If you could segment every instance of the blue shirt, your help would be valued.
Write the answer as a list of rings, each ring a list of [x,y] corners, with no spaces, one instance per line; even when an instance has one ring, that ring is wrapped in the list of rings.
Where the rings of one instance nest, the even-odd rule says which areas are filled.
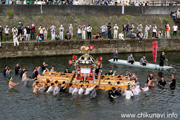
[[[22,76],[24,72],[25,71],[21,71],[20,76],[22,79]]]
[[[6,69],[3,70],[3,75],[6,76]]]
[[[102,27],[101,25],[102,32],[106,32],[107,26],[103,25]]]

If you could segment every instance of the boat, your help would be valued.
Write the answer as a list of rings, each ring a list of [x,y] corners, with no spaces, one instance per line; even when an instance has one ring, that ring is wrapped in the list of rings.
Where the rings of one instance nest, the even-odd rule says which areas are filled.
[[[112,87],[115,87],[116,89],[120,87],[122,92],[126,90],[127,89],[129,85],[133,85],[135,84],[134,81],[131,80],[125,76],[120,76],[106,75],[102,75],[100,71],[99,74],[95,74],[95,72],[96,66],[100,66],[102,63],[102,56],[99,56],[99,58],[95,59],[89,54],[89,50],[92,50],[92,45],[88,46],[83,45],[81,48],[80,52],[81,54],[84,50],[85,53],[79,57],[79,58],[75,55],[72,56],[72,60],[69,60],[69,65],[73,65],[75,68],[75,70],[71,72],[73,73],[54,72],[47,72],[43,75],[38,75],[38,81],[43,84],[46,83],[48,82],[46,81],[50,81],[50,83],[55,83],[55,81],[58,81],[59,83],[66,82],[67,86],[68,87],[71,82],[74,85],[84,85],[86,89],[88,85],[93,86],[98,85],[100,90],[101,89],[106,91],[112,89]]]
[[[118,61],[113,61],[113,59],[110,59],[109,62],[115,64],[119,64],[133,67],[145,68],[150,69],[156,69],[165,70],[174,68],[170,66],[165,66],[161,67],[157,64],[154,64],[150,63],[146,64],[146,66],[141,65],[140,62],[134,62],[133,64],[129,63],[127,63],[127,60],[124,60],[118,59]]]

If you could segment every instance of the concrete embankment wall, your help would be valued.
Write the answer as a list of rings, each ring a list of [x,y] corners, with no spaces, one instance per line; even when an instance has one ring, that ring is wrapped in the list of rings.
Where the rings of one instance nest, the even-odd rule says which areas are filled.
[[[91,6],[86,5],[80,6],[69,6],[51,5],[43,5],[41,10],[41,6],[31,5],[1,5],[0,8],[0,15],[4,15],[8,13],[6,12],[10,10],[16,15],[35,15],[46,14],[44,15],[51,14],[57,14],[55,15],[68,14],[70,15],[75,14],[108,14],[113,15],[111,14],[121,15],[122,13],[122,6],[97,6],[89,5]],[[151,6],[147,7],[147,6],[142,7],[130,6],[125,6],[124,9],[124,13],[130,15],[169,15],[172,10],[177,10],[175,9],[180,8],[180,5],[179,7],[173,6]]]
[[[155,40],[149,40],[143,40],[140,44],[138,40],[124,40],[126,41],[118,40],[96,40],[92,41],[86,40],[85,41],[81,40],[77,40],[67,41],[68,40],[60,41],[51,41],[37,42],[33,41],[27,42],[21,42],[19,47],[14,47],[12,42],[2,43],[2,47],[0,49],[0,58],[17,57],[24,57],[43,56],[62,55],[80,54],[79,53],[80,47],[84,44],[88,46],[93,44],[94,48],[93,51],[90,52],[90,54],[98,54],[113,53],[114,47],[118,47],[119,54],[120,53],[141,52],[151,52],[152,50],[152,42],[157,41]],[[169,51],[180,51],[180,39],[160,39],[162,40],[157,40],[158,41],[158,51],[164,51],[162,50]]]

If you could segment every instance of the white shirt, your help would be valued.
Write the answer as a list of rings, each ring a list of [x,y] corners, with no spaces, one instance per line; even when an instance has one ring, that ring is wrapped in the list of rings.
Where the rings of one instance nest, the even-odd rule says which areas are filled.
[[[131,99],[131,96],[133,96],[133,93],[130,91],[129,90],[125,91],[126,100],[127,99]]]
[[[132,30],[136,27],[132,24],[131,26]]]
[[[118,37],[119,35],[119,39],[123,39],[124,40],[123,36],[124,38],[124,34],[120,33],[119,33]]]
[[[73,87],[69,87],[69,92],[71,95],[73,91]]]
[[[18,29],[16,28],[12,28],[12,32],[13,34],[18,32]]]
[[[114,28],[114,32],[118,32],[119,27],[118,26],[114,26],[113,30]]]
[[[78,28],[77,33],[80,33],[78,34],[82,33],[81,28]]]
[[[92,27],[90,26],[87,27],[87,32],[91,32],[92,31]]]
[[[61,33],[62,32],[64,31],[64,27],[60,27],[59,29]]]
[[[47,93],[52,92],[54,91],[55,87],[54,86],[50,86],[47,91]]]
[[[79,5],[79,1],[75,1],[74,0],[73,5]]]
[[[79,95],[82,95],[84,91],[83,87],[82,89],[81,87],[78,92]]]
[[[135,88],[138,94],[141,92],[140,86],[138,85],[137,84],[136,88]]]
[[[53,91],[53,94],[57,95],[58,93],[59,95],[60,89],[59,87],[55,87]]]
[[[178,27],[179,26],[174,25],[173,27],[173,31],[177,31]]]
[[[153,28],[153,32],[157,32],[157,26],[154,26]]]
[[[56,28],[53,24],[50,28],[52,33],[55,33]]]
[[[84,94],[85,95],[87,95],[95,88],[93,87],[89,88],[86,88],[86,90]]]
[[[79,90],[80,89],[75,88],[72,93],[72,95],[77,94]]]
[[[43,28],[40,27],[39,29],[39,33],[42,34],[43,34]]]
[[[22,76],[22,81],[25,81],[27,79],[27,75],[24,73]]]
[[[147,25],[145,28],[145,32],[148,32],[150,29]]]
[[[136,91],[138,90],[133,88],[132,90],[134,95],[139,95],[138,91]]]
[[[144,91],[148,91],[149,89],[149,87],[145,87],[141,89]]]
[[[136,1],[135,6],[139,6],[139,5]]]
[[[44,75],[46,72],[49,72],[48,68],[47,71],[45,69],[42,74]]]
[[[5,34],[9,34],[9,28],[6,27],[5,30]]]
[[[23,30],[24,34],[25,36],[27,32],[27,30],[26,29]]]

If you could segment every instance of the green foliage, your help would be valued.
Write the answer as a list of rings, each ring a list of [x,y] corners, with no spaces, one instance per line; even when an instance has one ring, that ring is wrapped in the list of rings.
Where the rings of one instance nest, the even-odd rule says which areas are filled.
[[[169,23],[169,19],[167,18],[163,18],[163,20],[165,23]]]
[[[126,18],[132,18],[132,16],[130,15],[125,15]]]
[[[9,18],[13,18],[14,14],[15,13],[11,10],[8,10],[6,13],[8,14]]]

